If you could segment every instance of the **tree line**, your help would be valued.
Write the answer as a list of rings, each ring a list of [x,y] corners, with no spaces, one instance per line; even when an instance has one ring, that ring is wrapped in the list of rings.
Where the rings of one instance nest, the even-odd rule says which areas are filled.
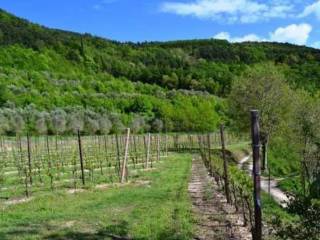
[[[229,115],[233,122],[232,126],[236,126],[237,131],[249,132],[249,109],[259,109],[260,113],[261,140],[262,146],[269,146],[269,154],[262,154],[262,159],[268,155],[270,156],[263,173],[274,174],[283,177],[291,183],[292,187],[288,191],[294,195],[291,201],[288,205],[288,212],[289,212],[299,217],[294,221],[286,222],[281,219],[277,219],[275,226],[278,231],[278,236],[282,239],[318,239],[319,235],[320,191],[320,128],[319,124],[320,114],[320,99],[318,94],[313,95],[305,90],[299,90],[293,89],[285,78],[283,74],[279,73],[274,65],[270,64],[266,65],[256,65],[256,67],[246,72],[235,81],[229,96]],[[285,170],[283,168],[291,165],[292,167]]]

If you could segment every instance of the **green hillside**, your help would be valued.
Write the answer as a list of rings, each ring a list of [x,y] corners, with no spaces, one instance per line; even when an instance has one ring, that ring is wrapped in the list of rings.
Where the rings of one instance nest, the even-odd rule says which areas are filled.
[[[127,153],[130,140],[120,142],[118,137],[110,136],[110,146],[106,146],[108,133],[123,133],[125,128],[130,127],[132,133],[167,132],[183,132],[182,143],[178,143],[179,135],[171,135],[173,148],[166,146],[166,151],[188,149],[188,143],[192,150],[199,147],[200,154],[219,185],[219,180],[230,176],[235,206],[240,196],[242,207],[250,207],[248,200],[252,190],[251,178],[241,170],[251,161],[249,155],[244,159],[234,158],[227,175],[223,170],[226,165],[220,157],[220,151],[216,151],[220,144],[218,134],[207,134],[217,130],[222,122],[226,127],[226,146],[236,156],[251,153],[247,139],[243,141],[250,131],[250,110],[259,109],[259,131],[261,147],[261,157],[262,181],[270,178],[282,197],[289,193],[293,196],[286,210],[274,207],[275,203],[268,197],[263,197],[262,209],[267,212],[271,209],[272,223],[267,222],[266,226],[272,225],[280,239],[306,239],[319,239],[320,190],[320,50],[303,46],[282,43],[258,42],[230,43],[226,41],[211,39],[164,42],[150,42],[138,43],[113,41],[90,35],[51,29],[26,21],[0,9],[0,144],[4,161],[0,167],[0,183],[16,183],[6,178],[16,173],[28,196],[28,180],[32,186],[32,175],[39,174],[39,182],[42,186],[41,170],[50,179],[52,191],[55,182],[60,181],[60,166],[64,172],[63,160],[68,158],[73,179],[78,178],[76,150],[64,149],[69,153],[63,158],[58,149],[58,138],[61,145],[72,145],[78,149],[82,166],[81,140],[77,146],[69,135],[80,130],[82,135],[94,142],[95,148],[85,141],[90,150],[84,150],[85,154],[92,154],[86,165],[90,179],[94,180],[94,172],[98,167],[97,156],[102,154],[99,137],[104,139],[105,152],[103,158],[111,169],[107,155],[118,157],[114,170],[120,175],[120,152]],[[148,165],[150,149],[157,136],[157,157],[161,153],[159,136],[165,137],[166,141],[168,136],[157,134],[152,137],[146,134],[137,141],[138,149],[133,150],[146,158],[146,169]],[[185,173],[184,182],[176,180],[179,171],[172,171],[173,180],[182,186],[187,183],[192,157],[185,155],[188,162],[176,162],[176,166]],[[181,219],[176,213],[176,203],[167,209],[176,223]],[[41,153],[38,163],[31,162],[31,156]],[[42,151],[37,146],[45,148],[47,159],[43,159]],[[231,145],[230,136],[239,141],[236,145]],[[30,153],[30,138],[36,147]],[[13,171],[8,163],[16,164],[17,171]],[[104,171],[101,159],[99,169],[102,176]],[[52,173],[51,166],[57,169],[56,177]],[[191,137],[190,132],[205,133]],[[57,136],[44,138],[35,134]],[[126,165],[122,165],[122,175],[127,170]],[[206,180],[209,171],[202,169]],[[131,157],[135,168],[138,161]],[[23,138],[28,132],[32,137]],[[39,170],[32,170],[32,163]],[[82,168],[82,180],[86,179]],[[54,158],[57,164],[50,164]],[[136,149],[136,141],[134,136],[133,142]],[[126,144],[126,150],[120,151]],[[126,155],[122,164],[126,164]],[[186,223],[189,228],[189,216]],[[67,139],[74,142],[61,141]],[[252,223],[249,216],[248,224]],[[48,161],[44,166],[42,161]],[[158,180],[161,175],[157,172]]]
[[[233,81],[244,72],[260,64],[274,63],[279,72],[283,73],[293,88],[303,88],[314,94],[320,89],[320,50],[287,44],[271,43],[250,43],[232,44],[222,40],[199,40],[168,42],[136,43],[122,43],[92,36],[88,34],[80,34],[47,28],[16,17],[4,11],[0,11],[0,106],[1,132],[9,134],[24,131],[50,132],[70,132],[79,128],[88,133],[121,131],[125,126],[129,126],[137,132],[166,130],[171,131],[196,131],[213,130],[222,119],[226,120],[226,104],[224,98],[229,94]]]

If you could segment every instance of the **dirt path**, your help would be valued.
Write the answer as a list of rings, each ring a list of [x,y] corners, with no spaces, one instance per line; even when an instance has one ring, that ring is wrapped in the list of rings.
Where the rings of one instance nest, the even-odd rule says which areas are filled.
[[[280,205],[284,208],[289,200],[288,196],[279,188],[278,187],[278,181],[274,179],[271,179],[270,184],[270,194],[275,201]],[[247,156],[240,160],[238,164],[238,168],[243,170],[247,172],[247,174],[251,176],[252,174],[252,158],[249,156]],[[266,192],[268,193],[269,191],[269,183],[268,178],[262,177],[261,178],[261,189]]]
[[[212,178],[208,176],[208,173],[203,163],[199,157],[195,157],[193,160],[192,169],[192,177],[189,186],[189,193],[192,199],[193,205],[193,212],[196,218],[196,233],[194,239],[201,240],[224,240],[228,239],[239,240],[247,240],[251,239],[251,234],[247,228],[243,227],[243,223],[241,215],[235,213],[235,209],[227,203],[223,194],[219,192],[218,188]]]

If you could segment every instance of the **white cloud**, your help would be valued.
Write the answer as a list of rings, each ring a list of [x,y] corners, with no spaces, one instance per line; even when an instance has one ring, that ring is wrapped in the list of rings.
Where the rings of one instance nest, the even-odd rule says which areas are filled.
[[[230,33],[226,32],[221,32],[217,34],[212,38],[223,40],[227,40],[231,42],[231,38]]]
[[[259,2],[255,0],[194,0],[191,2],[167,2],[163,3],[161,7],[161,11],[175,14],[185,16],[193,16],[198,18],[220,20],[225,20],[229,22],[234,22],[238,21],[244,23],[251,23],[256,22],[262,20],[267,20],[273,18],[283,18],[289,15],[293,11],[294,6],[289,3],[280,1],[271,0],[263,2]]]
[[[277,29],[272,33],[270,35],[270,39],[271,41],[284,42],[294,43],[295,44],[302,45],[306,44],[310,34],[312,30],[312,26],[304,23],[305,24],[298,24],[300,25],[292,24],[286,27],[281,27]]]
[[[240,37],[231,37],[229,33],[227,32],[220,32],[213,37],[216,39],[220,39],[227,40],[231,42],[239,42],[256,41],[262,41],[265,39],[262,39],[258,36],[255,34],[250,34]]]
[[[269,33],[269,37],[267,38],[262,38],[255,34],[250,34],[240,37],[231,37],[231,35],[227,32],[221,32],[215,35],[214,38],[219,39],[223,39],[227,40],[231,42],[235,42],[256,41],[265,41],[282,42],[286,42],[294,44],[302,45],[306,44],[310,34],[312,30],[312,27],[308,24],[303,23],[298,25],[294,24],[285,27],[281,27],[277,28],[274,32]],[[315,46],[319,43],[318,47],[320,47],[320,42],[317,42]]]
[[[299,17],[304,17],[308,16],[312,14],[315,14],[319,20],[320,18],[320,0],[319,0],[315,2],[314,3],[307,6],[305,8],[302,14],[299,15]]]

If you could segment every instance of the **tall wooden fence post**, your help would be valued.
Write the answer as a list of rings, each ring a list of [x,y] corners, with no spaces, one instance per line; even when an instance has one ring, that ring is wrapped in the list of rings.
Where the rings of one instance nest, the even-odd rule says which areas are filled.
[[[147,145],[147,149],[146,164],[146,169],[150,168],[149,167],[150,153],[151,136],[151,135],[152,134],[148,133]]]
[[[84,168],[83,160],[82,145],[81,139],[80,130],[78,130],[78,139],[79,155],[80,160],[81,172],[82,184],[85,185],[85,181]]]
[[[33,182],[32,177],[32,167],[31,152],[31,146],[29,133],[27,133],[27,144],[28,160],[29,175],[29,179],[31,186]]]
[[[262,223],[261,202],[260,191],[261,191],[260,168],[260,147],[259,124],[259,112],[256,110],[251,110],[251,131],[252,139],[253,161],[253,172],[254,190],[253,194],[254,204],[254,214],[255,219],[253,233],[253,239],[256,240],[261,240],[262,238]]]
[[[122,165],[121,179],[121,183],[123,183],[125,179],[126,174],[127,162],[129,148],[130,136],[130,127],[129,129],[128,127],[127,132],[125,147],[125,153]]]
[[[120,177],[120,148],[119,137],[117,133],[115,136],[116,145],[117,159],[116,170],[119,177]]]
[[[222,125],[221,123],[220,130],[221,144],[223,160],[224,164],[223,163],[224,169],[224,175],[225,191],[227,202],[227,203],[231,203],[230,194],[229,181],[228,168],[228,164],[226,156],[225,145],[224,127],[223,123]]]
[[[168,136],[166,132],[165,137],[165,155],[167,158],[168,154]]]
[[[213,176],[213,172],[211,158],[211,141],[210,136],[211,138],[210,134],[207,134],[207,140],[208,156],[208,168],[210,176]]]
[[[159,163],[160,159],[160,136],[158,133],[157,138],[157,160]]]

